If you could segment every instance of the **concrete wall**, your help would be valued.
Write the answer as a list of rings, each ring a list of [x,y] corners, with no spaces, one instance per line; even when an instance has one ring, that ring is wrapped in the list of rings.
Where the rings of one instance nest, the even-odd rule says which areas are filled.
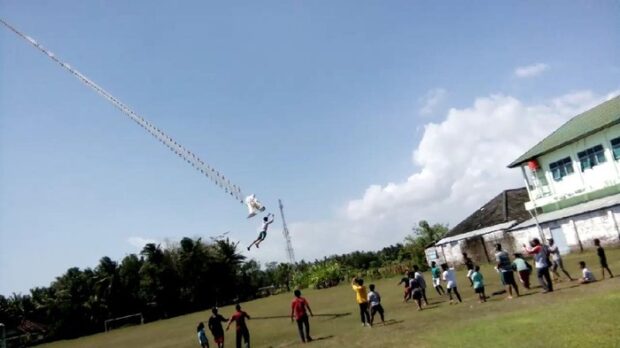
[[[552,233],[552,229],[555,233],[562,232],[568,248],[572,251],[579,251],[583,248],[588,248],[593,247],[593,240],[596,238],[600,239],[603,245],[609,245],[620,244],[620,233],[618,229],[618,223],[620,220],[620,206],[616,206],[609,208],[595,211],[541,224],[541,226],[545,239],[551,238]],[[540,238],[536,226],[532,226],[524,229],[514,230],[511,232],[516,240],[520,242],[525,242],[534,237]]]
[[[561,251],[579,251],[583,248],[592,248],[594,238],[600,239],[603,246],[620,244],[620,205],[612,207],[540,224],[545,239],[551,238],[553,231],[556,244],[563,238],[567,249]],[[443,245],[443,253],[441,245],[427,249],[427,259],[430,263],[428,257],[429,249],[434,248],[442,261],[455,266],[462,265],[463,261],[462,253],[466,251],[476,263],[495,262],[494,257],[496,243],[502,244],[503,249],[511,253],[522,251],[522,244],[528,244],[531,239],[536,238],[542,239],[540,233],[536,226],[529,227],[507,231],[497,231],[480,236]],[[482,245],[482,240],[486,246],[487,256]],[[562,236],[557,234],[562,232]]]

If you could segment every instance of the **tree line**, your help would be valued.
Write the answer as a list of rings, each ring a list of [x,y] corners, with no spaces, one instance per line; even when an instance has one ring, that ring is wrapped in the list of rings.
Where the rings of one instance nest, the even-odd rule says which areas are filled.
[[[96,267],[83,269],[71,268],[52,282],[49,286],[31,289],[29,294],[14,294],[7,297],[0,295],[0,323],[4,323],[7,328],[17,328],[25,322],[32,323],[44,328],[43,340],[51,340],[73,338],[103,331],[105,320],[141,312],[147,322],[247,300],[271,293],[306,287],[322,288],[336,285],[354,274],[375,278],[394,275],[412,264],[425,265],[424,247],[447,232],[447,226],[438,224],[430,225],[425,221],[421,221],[404,243],[386,247],[378,251],[356,252],[332,256],[310,262],[302,261],[294,265],[272,262],[262,267],[254,260],[248,260],[238,252],[237,244],[227,239],[223,239],[206,242],[200,239],[184,238],[177,244],[165,247],[152,243],[146,244],[139,254],[129,254],[119,262],[103,256]],[[269,291],[258,291],[265,288]]]

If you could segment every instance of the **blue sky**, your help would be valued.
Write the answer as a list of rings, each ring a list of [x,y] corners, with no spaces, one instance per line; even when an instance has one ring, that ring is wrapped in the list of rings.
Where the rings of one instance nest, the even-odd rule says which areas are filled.
[[[81,1],[0,2],[0,15],[85,74],[224,173],[247,192],[254,192],[269,206],[275,208],[278,197],[284,200],[297,254],[308,259],[359,248],[376,249],[401,240],[415,221],[424,218],[453,224],[506,186],[522,184],[518,173],[505,170],[505,165],[567,118],[617,92],[620,87],[620,38],[618,1],[571,1],[449,2],[309,1],[214,2]],[[230,236],[245,245],[255,237],[258,220],[245,220],[245,210],[93,92],[5,28],[0,31],[0,295],[47,284],[71,266],[92,267],[105,255],[118,259],[139,249],[128,240],[177,240],[184,236],[207,237],[231,230]],[[247,255],[263,261],[283,260],[283,242],[278,221],[265,248]],[[491,164],[471,167],[452,156],[486,151]],[[512,114],[513,128],[499,126],[494,120]],[[446,163],[434,165],[433,153]],[[325,239],[336,234],[341,236],[330,243]],[[443,172],[467,174],[447,176]]]

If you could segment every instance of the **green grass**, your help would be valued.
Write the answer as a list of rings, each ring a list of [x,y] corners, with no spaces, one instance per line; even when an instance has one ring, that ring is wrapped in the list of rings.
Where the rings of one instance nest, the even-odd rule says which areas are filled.
[[[540,288],[524,292],[524,296],[509,301],[504,299],[505,295],[493,296],[487,303],[479,304],[465,277],[465,271],[459,271],[459,287],[464,300],[462,304],[452,305],[428,288],[430,307],[418,313],[413,303],[402,304],[402,287],[396,286],[397,278],[374,281],[383,299],[388,325],[363,328],[360,322],[353,292],[348,285],[322,290],[307,290],[302,293],[309,301],[315,314],[338,314],[338,316],[317,316],[311,319],[311,332],[316,340],[311,346],[318,347],[509,347],[515,346],[547,347],[620,347],[620,277],[578,286],[576,282],[561,282],[556,284],[557,292],[540,295]],[[206,311],[148,324],[120,329],[74,340],[54,342],[44,347],[198,347],[195,330],[198,321],[207,321],[211,312]],[[248,321],[253,347],[287,347],[299,345],[296,327],[287,317],[290,313],[291,294],[284,294],[242,304],[244,308],[252,317],[277,317],[269,319],[256,319]],[[596,255],[592,251],[565,256],[564,262],[573,277],[580,275],[577,262],[584,259],[600,280],[600,272]],[[500,288],[498,277],[490,264],[482,268],[488,294]],[[620,249],[608,248],[607,253],[611,269],[620,275]],[[234,347],[234,333],[230,330],[226,336],[227,347]],[[223,307],[220,312],[227,317],[232,313],[232,307]],[[430,285],[430,276],[427,272],[426,277]],[[537,284],[537,279],[532,277],[533,284]]]

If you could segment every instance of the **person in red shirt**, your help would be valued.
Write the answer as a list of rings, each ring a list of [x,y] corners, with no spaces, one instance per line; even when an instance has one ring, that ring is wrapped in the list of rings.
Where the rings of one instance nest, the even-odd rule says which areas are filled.
[[[234,321],[236,324],[236,347],[241,348],[241,344],[242,338],[245,343],[246,347],[249,348],[250,346],[250,336],[248,328],[246,324],[245,319],[251,319],[249,315],[244,311],[241,310],[241,307],[238,303],[235,308],[236,308],[236,312],[232,315],[228,323],[226,330],[228,331],[231,325]]]
[[[295,290],[294,293],[295,297],[291,304],[291,321],[296,320],[298,328],[299,334],[303,343],[310,342],[312,341],[309,331],[309,320],[306,312],[306,308],[312,317],[313,314],[308,302],[304,297],[301,297],[301,290]],[[305,333],[303,332],[305,327]]]

